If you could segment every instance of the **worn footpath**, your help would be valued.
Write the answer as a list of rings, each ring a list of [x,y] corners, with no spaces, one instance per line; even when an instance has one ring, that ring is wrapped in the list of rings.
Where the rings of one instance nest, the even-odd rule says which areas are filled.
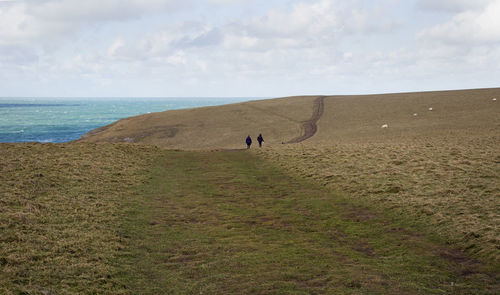
[[[129,251],[116,262],[123,267],[123,281],[129,282],[132,293],[153,294],[163,293],[168,294],[311,294],[336,293],[351,294],[494,294],[498,287],[498,273],[435,239],[404,226],[383,215],[351,203],[344,198],[305,180],[288,176],[270,164],[261,161],[251,153],[243,151],[220,152],[167,152],[157,164],[153,178],[142,189],[141,198],[131,201],[129,218],[122,233],[130,239]]]

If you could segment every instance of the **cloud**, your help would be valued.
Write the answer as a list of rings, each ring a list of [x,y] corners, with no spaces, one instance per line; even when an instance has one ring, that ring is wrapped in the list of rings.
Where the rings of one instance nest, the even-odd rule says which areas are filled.
[[[250,2],[250,0],[209,0],[207,1],[211,4],[220,5],[233,5],[242,4]]]
[[[453,12],[453,13],[466,11],[467,10],[481,9],[495,0],[417,0],[417,6],[422,9],[432,11],[436,11]]]
[[[97,62],[107,65],[116,62],[134,64],[134,69],[141,68],[146,72],[148,68],[158,76],[164,77],[173,71],[177,73],[177,77],[194,78],[204,81],[213,81],[219,79],[230,79],[235,77],[253,79],[284,77],[300,79],[299,76],[308,75],[316,77],[327,73],[331,76],[343,71],[342,66],[356,65],[349,68],[348,73],[353,69],[362,69],[361,60],[353,61],[353,52],[345,54],[339,48],[344,40],[354,35],[386,33],[395,30],[379,20],[385,16],[379,6],[364,8],[355,3],[349,4],[331,0],[310,1],[300,1],[278,8],[270,8],[259,15],[236,19],[227,18],[223,21],[212,23],[206,20],[194,21],[185,21],[175,24],[170,24],[158,31],[149,32],[138,39],[121,37],[110,40],[106,49],[97,58]],[[373,59],[366,62],[374,63]]]
[[[335,1],[323,0],[312,2],[298,2],[281,10],[271,9],[260,15],[237,20],[227,19],[221,24],[213,24],[208,21],[185,21],[179,24],[169,25],[161,30],[145,34],[138,40],[119,38],[110,41],[103,60],[144,61],[148,67],[152,63],[169,67],[181,67],[186,70],[190,67],[196,71],[201,68],[205,71],[211,70],[221,73],[241,73],[253,75],[266,72],[270,74],[278,72],[282,74],[292,65],[301,64],[307,68],[309,62],[320,63],[320,56],[329,58],[337,51],[330,48],[328,54],[324,53],[326,47],[331,47],[343,32],[345,26],[341,22],[341,13],[336,10]]]
[[[6,81],[0,90],[9,88],[13,94],[20,90],[16,81],[44,81],[37,84],[56,93],[65,85],[73,86],[64,88],[82,97],[89,88],[100,95],[142,95],[145,90],[150,95],[266,95],[274,95],[337,91],[364,92],[421,89],[430,81],[437,85],[452,72],[456,75],[444,85],[463,85],[457,77],[487,73],[498,73],[500,61],[498,29],[499,0],[460,1],[415,0],[420,10],[415,11],[415,5],[399,0],[357,0],[353,1],[331,0],[210,0],[202,1],[152,0],[26,0],[15,2],[0,2],[0,75]],[[426,25],[423,20],[432,18],[433,25]]]
[[[224,34],[221,29],[205,23],[189,21],[181,24],[172,25],[159,31],[152,32],[144,35],[139,40],[135,39],[131,40],[125,44],[122,42],[121,46],[126,47],[129,51],[121,51],[130,55],[142,56],[144,58],[149,58],[169,56],[174,52],[181,50],[203,51],[208,47],[215,47],[223,43]]]
[[[449,42],[457,44],[471,44],[469,45],[500,43],[500,0],[492,1],[481,9],[465,11],[457,14],[449,21],[421,31],[417,36],[421,40],[426,40],[444,42]]]
[[[101,36],[98,30],[110,24],[119,24],[125,27],[134,21],[146,16],[177,11],[190,3],[190,1],[160,0],[87,0],[83,1],[67,0],[40,0],[35,1],[27,0],[23,1],[16,1],[0,2],[0,52],[4,68],[8,63],[12,67],[24,68],[27,63],[38,63],[43,59],[50,59],[59,54],[58,51],[64,51],[79,41],[86,32],[90,32],[92,41],[98,41]],[[114,44],[114,48],[110,49],[108,56],[112,59],[117,60],[131,54],[122,54],[131,50],[124,44]],[[90,52],[99,50],[98,45],[90,44],[84,47]],[[66,57],[60,56],[55,62],[62,62]]]
[[[289,11],[275,10],[270,11],[266,15],[253,19],[247,27],[257,35],[266,36],[264,35],[281,37],[300,36],[307,34],[323,34],[335,31],[341,29],[338,18],[338,13],[335,9],[333,1],[325,0],[311,3],[302,2],[294,4]]]
[[[30,21],[30,17],[26,13],[26,5],[22,3],[16,3],[16,5],[10,5],[0,6],[0,45],[11,44],[19,43],[37,36],[36,31],[30,30],[26,30],[26,24]]]
[[[38,55],[35,49],[24,47],[9,45],[7,46],[0,46],[0,62],[19,65],[23,65],[38,62]]]
[[[224,37],[221,29],[214,27],[210,25],[204,25],[198,24],[197,28],[195,27],[193,31],[189,34],[183,35],[173,42],[173,46],[182,48],[197,47],[205,47],[218,45],[222,43]]]
[[[42,1],[37,5],[31,5],[27,12],[38,19],[49,21],[59,21],[67,23],[82,22],[117,21],[127,20],[140,17],[145,14],[149,14],[160,11],[178,8],[183,1],[165,0],[108,0],[104,1],[100,0],[92,0],[78,1],[76,5],[75,0],[62,0],[56,1],[53,0],[49,1]]]
[[[229,49],[238,50],[271,50],[276,47],[283,48],[306,48],[335,46],[340,40],[356,35],[387,33],[392,32],[398,28],[399,22],[386,15],[383,5],[374,5],[368,8],[361,7],[359,2],[346,2],[331,0],[320,0],[318,1],[302,1],[293,3],[287,6],[268,10],[263,14],[247,19],[238,20],[227,25],[223,28],[225,39],[224,45]]]
[[[0,44],[43,42],[49,43],[62,37],[70,38],[79,31],[94,26],[109,22],[122,22],[140,18],[145,15],[178,9],[187,2],[171,0],[87,0],[83,1],[65,0],[41,0],[39,1],[18,1],[6,2],[0,6]]]

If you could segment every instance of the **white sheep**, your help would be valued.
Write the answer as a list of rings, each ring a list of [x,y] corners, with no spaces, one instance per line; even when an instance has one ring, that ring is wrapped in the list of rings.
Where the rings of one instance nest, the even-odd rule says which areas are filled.
[[[432,111],[433,111],[433,108],[431,107],[427,110]]]
[[[419,115],[416,113],[413,114],[414,118],[415,117]]]
[[[496,98],[491,99],[494,101],[495,101],[498,99]]]
[[[380,127],[382,128],[388,128],[388,124],[385,124]]]

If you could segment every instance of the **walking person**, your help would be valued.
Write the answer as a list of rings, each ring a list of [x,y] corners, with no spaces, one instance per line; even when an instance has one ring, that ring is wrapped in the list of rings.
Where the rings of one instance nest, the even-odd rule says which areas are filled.
[[[262,142],[264,142],[264,140],[262,136],[262,134],[259,134],[258,138],[257,138],[259,145],[259,147],[262,147]]]
[[[252,140],[249,134],[248,137],[246,139],[247,149],[249,149],[252,143]]]

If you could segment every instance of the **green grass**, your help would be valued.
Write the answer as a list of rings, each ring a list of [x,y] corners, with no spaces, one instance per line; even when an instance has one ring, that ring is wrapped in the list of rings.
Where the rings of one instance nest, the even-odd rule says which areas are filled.
[[[151,182],[143,188],[139,198],[130,203],[131,210],[128,221],[123,229],[124,236],[133,238],[128,248],[133,249],[115,262],[123,267],[122,280],[130,283],[132,293],[151,294],[317,294],[323,293],[364,294],[393,294],[494,293],[497,282],[494,273],[485,271],[480,264],[458,252],[422,235],[401,227],[367,209],[347,203],[344,198],[336,196],[312,183],[288,176],[271,165],[246,152],[166,152],[163,160],[158,161]]]
[[[498,272],[489,265],[478,262],[410,225],[411,219],[395,221],[381,213],[355,204],[343,195],[335,194],[313,182],[289,175],[279,168],[246,151],[222,152],[192,152],[166,151],[149,147],[114,144],[0,144],[0,294],[368,294],[494,294],[499,287]]]
[[[148,178],[152,160],[156,157],[157,150],[153,148],[106,144],[28,144],[0,144],[0,294],[123,294],[126,290],[120,281],[115,280],[114,275],[119,269],[112,266],[110,260],[124,249],[126,241],[118,235],[116,228],[120,225],[124,211],[123,200],[135,197],[137,187]]]
[[[298,177],[306,178],[333,190],[340,191],[353,202],[359,202],[396,215],[402,215],[413,222],[418,222],[450,243],[455,245],[477,259],[495,263],[500,266],[500,202],[500,136],[482,136],[475,138],[422,138],[418,140],[387,143],[345,143],[333,145],[285,145],[278,148],[270,147],[258,150],[258,155],[267,161],[271,161]]]

